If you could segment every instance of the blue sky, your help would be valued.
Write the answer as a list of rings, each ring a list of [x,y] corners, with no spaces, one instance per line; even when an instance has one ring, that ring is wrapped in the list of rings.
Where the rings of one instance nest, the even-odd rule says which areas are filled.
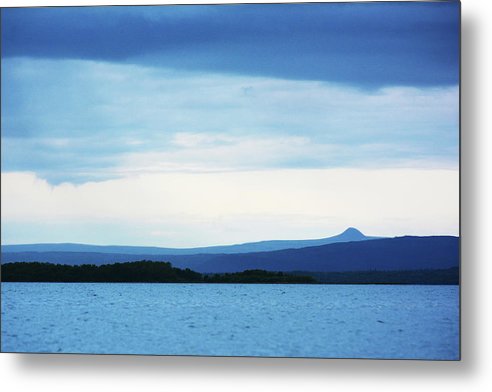
[[[125,194],[124,185],[132,188],[131,179],[155,175],[157,194],[168,195],[163,176],[183,175],[182,185],[187,175],[216,181],[220,176],[254,172],[279,173],[290,170],[297,175],[340,170],[370,170],[381,173],[389,170],[458,171],[459,73],[459,5],[456,1],[423,3],[307,4],[137,7],[14,8],[2,10],[2,181],[9,178],[9,187],[38,186],[69,193],[81,203],[88,184],[101,187],[118,184],[120,194]],[[209,236],[198,241],[182,239],[193,225],[191,237],[204,229],[196,222],[228,215],[217,210],[213,216],[199,218],[192,214],[189,225],[184,224],[185,208],[181,217],[162,214],[156,204],[154,214],[162,221],[149,223],[147,229],[140,218],[140,232],[162,233],[162,244],[199,245],[214,241]],[[67,221],[72,215],[68,213],[52,221],[50,234],[38,241],[108,242],[90,235],[98,223],[90,219],[67,237]],[[26,229],[27,216],[2,214],[2,222],[8,222],[4,240],[12,242],[32,242],[38,237]],[[326,226],[335,232],[344,225],[355,226],[354,218],[341,219],[337,213],[326,211],[326,221],[304,235],[320,236]],[[359,224],[381,232],[424,232],[424,223],[373,226],[368,217]],[[456,232],[455,207],[450,213],[428,218],[447,221],[430,232]],[[247,240],[251,232],[237,228],[237,236],[227,237],[227,229],[216,233],[217,243]],[[12,211],[31,210],[6,192],[1,199]],[[127,228],[115,231],[113,242],[127,242],[136,234]],[[125,224],[107,215],[103,226],[134,226],[129,216]],[[300,210],[291,223],[312,222]],[[278,234],[278,218],[262,236]],[[266,214],[259,204],[250,214]],[[179,224],[184,227],[174,234],[169,227]],[[239,207],[229,212],[230,217],[242,213]],[[42,194],[39,187],[25,190]]]

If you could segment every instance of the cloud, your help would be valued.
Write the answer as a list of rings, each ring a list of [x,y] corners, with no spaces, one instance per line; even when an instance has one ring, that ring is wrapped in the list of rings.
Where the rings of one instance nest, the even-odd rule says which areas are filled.
[[[459,79],[459,2],[400,2],[362,4],[306,4],[198,6],[132,7],[94,7],[20,8],[4,9],[2,13],[2,56],[89,60],[131,63],[158,67],[303,80],[318,80],[344,83],[373,88],[398,85],[415,86],[447,86],[457,84]]]
[[[75,242],[140,244],[170,246],[190,246],[232,243],[267,239],[316,238],[335,234],[350,226],[355,226],[367,233],[375,235],[432,234],[457,234],[459,225],[459,173],[455,170],[388,169],[384,170],[336,169],[306,170],[275,170],[232,173],[174,173],[137,175],[121,179],[89,183],[79,185],[65,184],[54,186],[30,172],[3,173],[1,178],[2,243],[43,242]]]
[[[331,83],[178,71],[90,61],[16,59],[3,60],[2,87],[2,171],[33,171],[52,183],[69,182],[77,183],[114,178],[139,171],[167,171],[266,170],[274,168],[397,167],[456,168],[458,160],[459,87],[433,88],[393,87],[370,91]]]

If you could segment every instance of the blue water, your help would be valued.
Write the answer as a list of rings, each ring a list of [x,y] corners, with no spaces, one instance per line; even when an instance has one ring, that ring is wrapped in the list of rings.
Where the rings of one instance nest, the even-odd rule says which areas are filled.
[[[459,358],[459,288],[455,286],[335,285],[124,284],[86,283],[2,283],[2,333],[1,350],[11,352],[116,353],[178,355],[267,356],[344,358],[398,358],[455,360]]]

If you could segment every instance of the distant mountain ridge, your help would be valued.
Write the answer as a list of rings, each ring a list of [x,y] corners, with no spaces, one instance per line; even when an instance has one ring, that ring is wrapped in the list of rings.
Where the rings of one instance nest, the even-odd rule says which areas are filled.
[[[148,255],[182,255],[205,254],[233,254],[254,252],[273,251],[287,249],[297,249],[312,246],[318,246],[341,242],[360,241],[375,239],[381,237],[374,237],[366,236],[356,228],[350,227],[340,234],[330,237],[318,239],[300,240],[272,240],[230,245],[202,247],[188,248],[178,248],[131,246],[103,245],[95,245],[68,243],[26,244],[14,245],[2,245],[1,249],[3,253],[36,252],[71,252],[84,253],[89,252],[119,254]]]
[[[102,264],[142,260],[167,261],[179,268],[189,268],[201,273],[215,273],[238,272],[250,269],[261,269],[269,271],[307,271],[326,272],[423,270],[443,269],[459,267],[459,238],[451,236],[439,236],[419,237],[408,236],[365,241],[351,241],[294,249],[286,249],[273,251],[232,254],[199,254],[181,255],[119,254],[88,252],[24,252],[2,253],[2,262],[34,261],[76,265],[81,264]]]

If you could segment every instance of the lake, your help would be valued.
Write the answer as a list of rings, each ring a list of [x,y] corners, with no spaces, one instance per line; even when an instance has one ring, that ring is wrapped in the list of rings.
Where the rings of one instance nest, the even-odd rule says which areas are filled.
[[[369,285],[158,284],[102,283],[2,283],[1,350],[9,352],[139,354],[297,357],[350,358],[389,358],[454,360],[459,359],[459,286]]]

